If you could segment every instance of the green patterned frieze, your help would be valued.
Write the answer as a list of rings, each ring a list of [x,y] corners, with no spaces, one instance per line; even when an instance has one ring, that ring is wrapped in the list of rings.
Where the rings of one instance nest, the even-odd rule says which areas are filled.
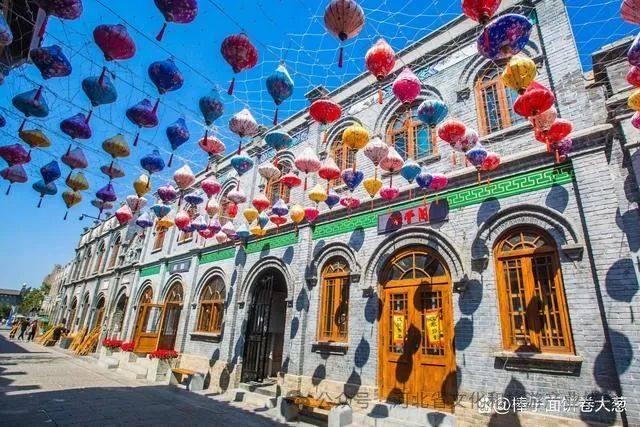
[[[145,277],[155,275],[160,273],[160,264],[156,265],[155,265],[143,268],[140,271],[140,277]]]
[[[562,185],[572,182],[574,178],[573,166],[569,163],[561,164],[494,180],[487,184],[469,186],[440,193],[436,196],[431,196],[426,199],[430,203],[438,199],[447,199],[450,209],[457,209],[472,205],[479,204],[490,198],[500,199],[548,188],[554,185]],[[325,238],[351,232],[357,229],[376,227],[379,215],[390,209],[386,207],[358,214],[317,225],[313,232],[313,240]],[[410,201],[394,206],[393,210],[400,210],[420,205],[424,202],[422,198],[418,200]]]
[[[235,247],[229,247],[223,249],[217,250],[203,254],[199,259],[199,263],[200,265],[232,258],[235,256]]]
[[[295,232],[289,232],[258,240],[248,243],[245,250],[246,253],[249,254],[277,248],[289,246],[298,243],[298,234]]]

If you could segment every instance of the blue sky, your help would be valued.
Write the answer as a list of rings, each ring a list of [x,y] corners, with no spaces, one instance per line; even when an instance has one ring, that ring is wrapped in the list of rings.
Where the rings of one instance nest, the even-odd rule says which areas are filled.
[[[237,139],[226,130],[228,117],[248,105],[258,121],[267,125],[271,122],[274,106],[264,87],[264,80],[283,59],[296,83],[295,95],[281,107],[281,119],[307,106],[303,94],[320,83],[332,90],[364,71],[364,53],[378,37],[383,36],[397,51],[460,14],[460,2],[448,0],[417,1],[375,0],[361,1],[368,19],[365,28],[355,41],[347,43],[345,68],[336,67],[337,43],[323,28],[322,17],[326,1],[296,0],[261,0],[243,1],[199,0],[200,10],[197,19],[189,25],[170,25],[161,44],[154,41],[163,19],[151,0],[84,0],[85,10],[80,19],[68,23],[51,18],[43,45],[60,44],[73,65],[71,77],[45,81],[45,97],[52,111],[47,119],[31,121],[26,128],[41,128],[53,140],[53,146],[47,150],[34,152],[28,169],[30,183],[14,186],[9,197],[0,195],[0,269],[2,273],[0,288],[18,288],[23,282],[36,287],[55,264],[70,261],[81,230],[91,225],[90,220],[78,221],[80,213],[97,214],[89,203],[95,192],[108,181],[97,169],[109,161],[100,148],[101,141],[123,131],[131,144],[136,129],[125,117],[125,109],[147,96],[154,101],[157,93],[147,76],[147,66],[154,61],[173,57],[185,77],[185,86],[178,91],[164,95],[159,108],[160,125],[156,128],[143,130],[140,144],[122,164],[128,175],[117,181],[115,187],[120,199],[134,192],[130,184],[140,173],[139,158],[157,147],[168,159],[170,149],[163,130],[180,116],[185,118],[191,131],[191,140],[176,151],[173,167],[152,180],[154,187],[167,183],[176,168],[188,161],[194,171],[204,164],[204,156],[195,143],[204,132],[196,101],[216,84],[224,91],[232,74],[219,52],[220,43],[228,34],[246,31],[260,52],[260,62],[254,69],[239,75],[234,97],[225,97],[225,114],[218,122],[220,135],[230,148],[237,144]],[[38,195],[30,187],[39,176],[38,168],[66,152],[69,141],[59,130],[59,121],[79,112],[86,112],[89,104],[80,88],[80,82],[86,76],[99,74],[104,61],[91,36],[93,28],[100,23],[124,23],[137,43],[137,55],[130,60],[108,66],[115,73],[119,99],[115,104],[97,108],[92,119],[93,139],[81,144],[91,163],[86,175],[92,188],[84,194],[85,201],[73,209],[67,221],[62,221],[66,209],[59,195],[64,190],[64,179],[58,181],[59,194],[45,199],[42,208],[36,209]],[[635,28],[618,18],[619,0],[567,0],[568,6],[585,71],[591,67],[589,54],[603,45],[634,32]],[[12,72],[1,87],[0,110],[9,123],[0,132],[3,144],[14,143],[21,118],[9,101],[18,93],[37,87],[43,81],[35,66],[26,65]],[[3,195],[7,184],[3,181],[0,190]],[[63,179],[67,171],[63,166]]]

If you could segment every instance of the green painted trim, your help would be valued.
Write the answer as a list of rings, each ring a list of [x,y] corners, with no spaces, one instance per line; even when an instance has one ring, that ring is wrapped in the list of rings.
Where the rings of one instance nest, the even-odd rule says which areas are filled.
[[[244,251],[248,254],[259,252],[262,252],[263,250],[272,249],[288,246],[298,243],[298,233],[294,232],[290,232],[279,235],[277,235],[248,243]]]
[[[140,269],[140,277],[145,277],[155,275],[160,273],[160,271],[161,267],[160,264],[152,266]]]
[[[457,209],[481,203],[490,198],[499,199],[548,188],[554,185],[562,185],[572,182],[575,177],[572,165],[569,163],[543,168],[503,178],[492,180],[490,184],[482,185],[475,185],[462,188],[449,190],[426,198],[428,202],[440,199],[446,198],[450,209]],[[317,225],[313,231],[312,236],[313,240],[330,237],[354,231],[359,228],[368,228],[377,227],[378,215],[390,209],[388,206],[371,211],[354,215],[348,218],[343,218]],[[425,201],[421,198],[417,200],[412,200],[392,207],[393,210],[400,210],[421,205]]]
[[[228,247],[228,248],[217,250],[203,254],[199,259],[199,265],[200,265],[232,258],[235,256],[235,247]]]

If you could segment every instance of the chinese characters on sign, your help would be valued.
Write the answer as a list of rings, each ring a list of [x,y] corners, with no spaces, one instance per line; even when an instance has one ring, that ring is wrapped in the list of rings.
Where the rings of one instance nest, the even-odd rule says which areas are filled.
[[[412,208],[382,214],[378,216],[378,234],[386,233],[399,230],[405,227],[413,225],[419,225],[434,224],[448,220],[449,208],[448,201],[444,199],[424,205],[417,206]]]

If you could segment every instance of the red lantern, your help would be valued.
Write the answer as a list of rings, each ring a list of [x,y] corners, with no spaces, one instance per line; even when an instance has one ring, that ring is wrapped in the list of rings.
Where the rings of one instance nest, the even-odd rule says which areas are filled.
[[[238,212],[238,207],[236,203],[230,202],[225,208],[225,212],[227,217],[232,219],[235,218]]]
[[[640,68],[635,66],[634,66],[632,67],[631,67],[627,74],[626,78],[628,83],[636,87],[640,87]]]
[[[501,3],[501,0],[463,0],[462,7],[464,14],[471,19],[483,25],[486,25],[496,12]]]
[[[563,119],[557,119],[546,132],[538,129],[537,128],[535,132],[535,136],[537,140],[548,145],[557,143],[564,139],[572,132],[573,128],[572,124],[570,121]]]
[[[367,52],[365,58],[366,68],[377,78],[378,103],[381,104],[383,99],[380,83],[393,69],[395,65],[395,53],[389,44],[384,39],[380,38]]]
[[[318,99],[312,103],[309,109],[309,113],[312,118],[321,125],[321,131],[324,133],[325,126],[338,120],[341,116],[342,111],[340,105],[328,99]],[[326,142],[326,134],[323,137],[323,143]]]
[[[352,38],[358,35],[363,28],[365,19],[363,10],[355,0],[332,0],[326,8],[324,16],[324,22],[327,30],[340,40],[341,43],[348,39]],[[343,62],[343,48],[341,44],[339,52],[339,57],[338,66],[342,68]]]
[[[447,120],[440,125],[437,132],[440,139],[450,144],[454,144],[461,140],[465,135],[467,130],[466,126],[463,122],[456,120]]]
[[[289,173],[284,175],[280,178],[280,182],[284,185],[290,189],[300,186],[302,182],[301,178],[299,178],[296,174],[292,173]]]
[[[221,54],[236,74],[244,70],[251,69],[257,64],[258,58],[258,53],[256,48],[250,41],[246,34],[240,33],[241,34],[232,35],[225,38],[221,46]],[[233,94],[235,83],[235,76],[234,76],[229,87],[228,92],[229,96]]]
[[[523,94],[519,95],[514,104],[513,108],[516,113],[524,117],[528,117],[535,116],[551,108],[555,101],[555,96],[551,91],[542,85],[534,81],[531,83]]]
[[[279,229],[279,227],[287,222],[287,218],[283,216],[273,215],[272,214],[269,218],[271,222],[277,226]]]

